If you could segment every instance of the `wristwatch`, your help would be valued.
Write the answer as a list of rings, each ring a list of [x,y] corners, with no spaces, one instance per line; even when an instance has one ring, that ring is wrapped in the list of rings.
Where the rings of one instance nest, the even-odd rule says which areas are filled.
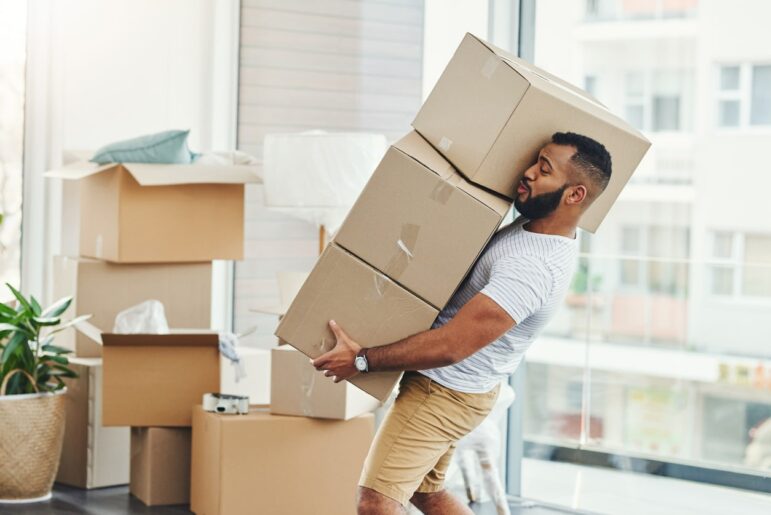
[[[362,373],[367,373],[369,370],[369,366],[366,354],[366,348],[362,348],[357,354],[354,361],[355,368]]]

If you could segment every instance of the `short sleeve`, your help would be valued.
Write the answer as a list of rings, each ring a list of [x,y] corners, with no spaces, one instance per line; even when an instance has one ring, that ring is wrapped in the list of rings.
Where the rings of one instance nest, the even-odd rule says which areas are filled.
[[[552,276],[545,264],[537,258],[532,256],[517,256],[519,257],[500,259],[493,264],[488,282],[481,292],[495,302],[510,315],[515,322],[519,324],[542,307],[550,294],[552,286]]]

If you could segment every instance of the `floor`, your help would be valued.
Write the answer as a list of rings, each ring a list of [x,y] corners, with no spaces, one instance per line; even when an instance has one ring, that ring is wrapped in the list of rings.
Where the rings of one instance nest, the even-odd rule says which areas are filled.
[[[745,515],[771,515],[771,495],[767,494],[645,474],[532,459],[524,459],[522,465],[522,495],[527,498],[575,509],[605,514],[644,515],[722,515],[738,513]]]
[[[44,515],[85,514],[92,515],[132,515],[137,514],[170,515],[191,514],[186,506],[152,507],[144,506],[140,501],[129,495],[127,486],[101,489],[88,491],[56,485],[54,491],[53,500],[34,504],[20,505],[0,505],[0,513],[5,514]],[[539,506],[533,503],[512,501],[512,515],[562,515],[576,512]],[[496,515],[496,511],[493,505],[487,503],[472,505],[473,512],[478,515]]]

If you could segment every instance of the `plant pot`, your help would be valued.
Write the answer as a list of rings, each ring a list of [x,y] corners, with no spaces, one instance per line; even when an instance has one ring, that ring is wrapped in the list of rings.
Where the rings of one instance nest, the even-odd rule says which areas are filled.
[[[33,502],[45,500],[51,497],[51,490],[59,464],[63,442],[65,418],[65,389],[51,393],[0,396],[0,502]]]

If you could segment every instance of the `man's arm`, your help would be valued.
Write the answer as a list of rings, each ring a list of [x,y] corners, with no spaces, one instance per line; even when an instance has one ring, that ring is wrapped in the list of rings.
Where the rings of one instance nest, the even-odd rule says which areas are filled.
[[[387,345],[367,349],[367,358],[369,365],[369,371],[392,371],[419,370],[446,366],[459,362],[495,340],[516,324],[507,312],[486,295],[479,293],[466,303],[450,321],[442,327],[425,331]],[[353,340],[334,322],[329,323],[337,339],[337,343],[334,349],[311,362],[319,370],[324,370],[326,376],[334,376],[336,382],[351,377],[357,373],[352,361],[362,347]]]

